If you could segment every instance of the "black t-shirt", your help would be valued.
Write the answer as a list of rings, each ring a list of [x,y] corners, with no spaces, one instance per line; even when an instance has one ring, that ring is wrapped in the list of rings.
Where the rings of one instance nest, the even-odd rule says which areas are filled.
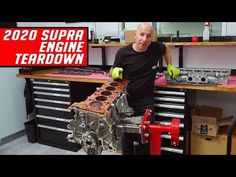
[[[166,50],[166,46],[160,42],[152,42],[147,51],[143,52],[136,52],[133,48],[131,44],[119,49],[116,55],[115,60],[113,67],[119,67],[123,68],[123,78],[129,80],[128,86],[127,87],[129,106],[136,107],[152,105],[154,101],[153,100],[154,82],[156,74],[156,70],[153,69],[153,67],[157,66],[159,60],[162,60],[164,54]]]

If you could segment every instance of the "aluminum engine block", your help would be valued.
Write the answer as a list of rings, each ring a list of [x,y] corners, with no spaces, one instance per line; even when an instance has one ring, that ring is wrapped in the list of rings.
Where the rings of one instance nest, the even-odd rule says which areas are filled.
[[[180,75],[175,79],[167,74],[167,72],[164,72],[166,79],[168,83],[183,84],[203,85],[226,85],[231,74],[231,69],[215,68],[179,68],[180,70]]]
[[[122,80],[114,80],[112,79],[105,83],[99,88],[90,96],[84,101],[79,103],[75,102],[69,107],[74,110],[75,114],[74,119],[68,124],[68,128],[72,130],[72,133],[68,135],[67,139],[72,142],[79,143],[82,147],[85,152],[90,155],[97,155],[101,154],[103,150],[117,151],[119,144],[119,135],[118,131],[116,127],[120,120],[120,118],[129,116],[133,114],[133,110],[128,105],[126,94],[126,88],[128,81]]]

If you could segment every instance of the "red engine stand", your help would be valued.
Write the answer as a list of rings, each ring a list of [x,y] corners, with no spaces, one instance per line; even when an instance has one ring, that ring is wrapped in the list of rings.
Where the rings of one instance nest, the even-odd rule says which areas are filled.
[[[150,115],[152,110],[148,108],[146,111],[144,116],[140,125],[141,135],[143,145],[144,144],[148,143],[150,140],[150,154],[153,155],[161,155],[161,135],[162,133],[166,133],[170,134],[171,138],[171,145],[177,146],[179,143],[179,132],[180,134],[179,128],[180,120],[176,118],[173,118],[171,124],[172,125],[170,125],[150,124]]]

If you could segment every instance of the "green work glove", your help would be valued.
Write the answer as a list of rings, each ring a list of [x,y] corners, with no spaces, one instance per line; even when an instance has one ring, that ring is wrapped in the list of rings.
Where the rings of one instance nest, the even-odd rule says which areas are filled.
[[[123,69],[118,67],[115,67],[112,72],[112,78],[117,79],[122,79],[122,75]]]
[[[170,64],[169,65],[168,63],[167,68],[168,75],[173,77],[175,79],[178,75],[179,77],[180,71],[179,69],[174,67]]]

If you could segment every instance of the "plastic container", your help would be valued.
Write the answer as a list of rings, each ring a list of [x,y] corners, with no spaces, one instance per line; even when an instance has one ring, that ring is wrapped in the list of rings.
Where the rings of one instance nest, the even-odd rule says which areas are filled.
[[[209,30],[209,35],[212,36],[213,34],[211,33],[213,33],[212,29],[213,31],[213,23],[212,22],[208,22]]]
[[[122,31],[124,30],[120,31],[119,35],[120,41],[120,43],[124,43],[125,41],[124,31]]]
[[[25,127],[25,129],[27,137],[29,143],[36,143],[37,141],[37,136],[36,125],[36,121],[37,120],[33,119],[29,121],[24,123]]]
[[[199,37],[197,35],[193,35],[195,36],[192,36],[192,42],[199,42]]]
[[[210,36],[208,23],[205,23],[205,25],[203,33],[203,42],[209,42],[209,38]]]

